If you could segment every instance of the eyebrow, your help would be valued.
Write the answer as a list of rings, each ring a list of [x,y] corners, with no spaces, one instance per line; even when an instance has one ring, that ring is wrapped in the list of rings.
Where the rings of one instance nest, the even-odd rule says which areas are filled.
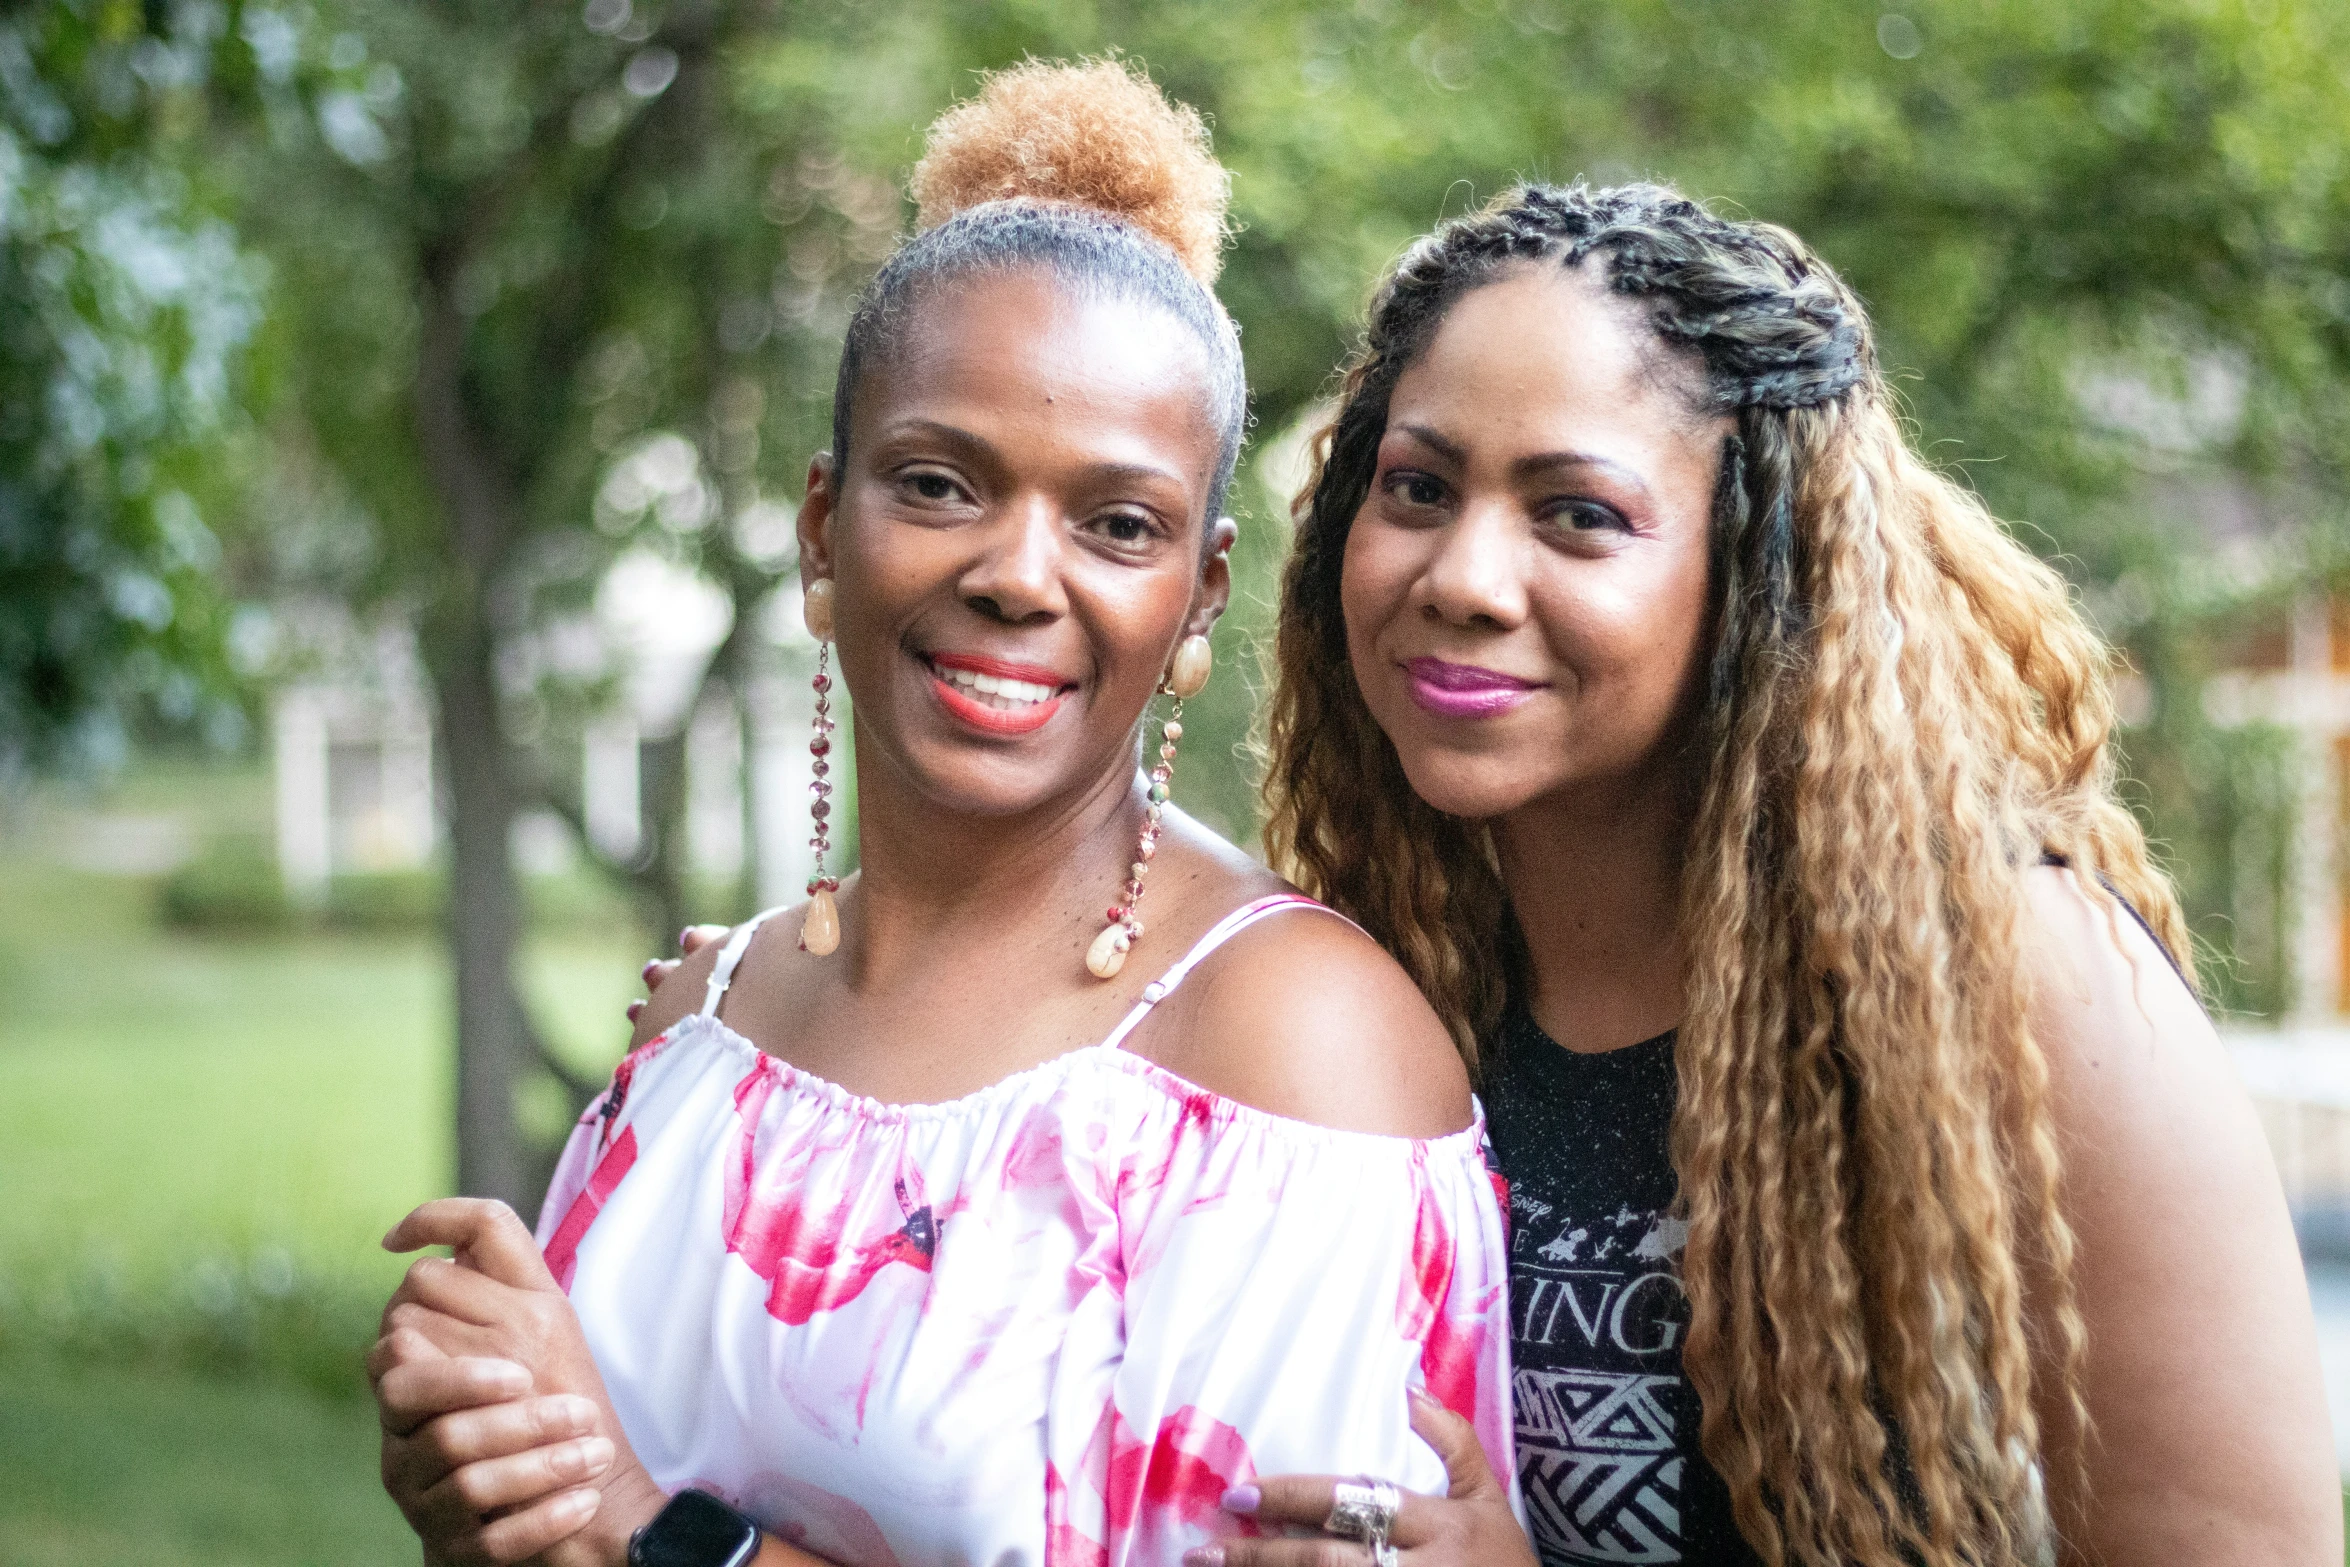
[[[1617,461],[1594,454],[1566,450],[1532,454],[1515,460],[1511,465],[1512,477],[1525,477],[1558,468],[1594,468],[1604,471],[1620,482],[1635,487],[1645,494],[1649,488],[1633,469]],[[1466,464],[1467,452],[1461,444],[1424,425],[1405,423],[1392,428],[1429,447],[1455,465]]]

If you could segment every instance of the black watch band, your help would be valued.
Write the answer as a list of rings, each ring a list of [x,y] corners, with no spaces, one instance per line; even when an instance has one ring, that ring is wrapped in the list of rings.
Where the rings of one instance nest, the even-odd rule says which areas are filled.
[[[629,1567],[745,1567],[759,1552],[761,1533],[757,1523],[705,1492],[689,1489],[674,1495],[655,1518],[631,1537],[627,1558]]]

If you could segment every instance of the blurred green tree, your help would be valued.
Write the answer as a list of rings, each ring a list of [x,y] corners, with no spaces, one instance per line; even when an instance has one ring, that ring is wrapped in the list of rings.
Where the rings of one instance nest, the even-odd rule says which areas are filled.
[[[218,28],[188,14],[176,26],[135,4],[87,2],[30,7],[0,21],[0,787],[36,769],[105,767],[121,758],[127,727],[143,716],[200,728],[225,744],[244,730],[227,652],[233,608],[216,568],[223,548],[208,520],[218,438],[237,424],[240,359],[259,317],[258,274],[191,160],[190,120],[210,75]]]
[[[827,371],[841,280],[884,254],[899,217],[895,193],[841,161],[835,127],[886,107],[871,80],[841,73],[856,51],[846,31],[782,26],[780,7],[682,1],[642,14],[625,1],[445,5],[346,0],[309,9],[241,8],[265,113],[224,148],[248,233],[275,263],[274,335],[286,348],[287,449],[310,460],[365,519],[371,543],[346,590],[414,618],[434,703],[450,827],[448,940],[457,996],[459,1188],[531,1205],[540,1173],[515,1124],[515,1086],[525,1073],[548,1070],[581,1098],[590,1090],[541,1041],[512,973],[522,911],[508,844],[519,811],[542,804],[580,815],[556,740],[575,736],[596,691],[569,688],[545,633],[585,613],[603,573],[625,548],[652,548],[723,583],[737,611],[712,668],[720,681],[740,672],[758,636],[754,611],[789,554],[760,489],[806,460],[805,416]],[[652,754],[648,848],[612,870],[643,896],[655,930],[683,923],[681,738]],[[615,462],[660,435],[684,433],[694,473],[658,507],[599,505],[599,489]]]
[[[789,555],[774,533],[824,432],[833,355],[847,300],[906,220],[897,189],[927,119],[990,65],[1123,48],[1209,115],[1234,178],[1240,230],[1223,292],[1244,332],[1263,437],[1310,420],[1376,271],[1414,234],[1522,177],[1661,178],[1804,232],[1869,298],[1925,441],[2063,559],[2143,678],[2145,721],[2129,737],[2150,820],[2184,872],[2200,930],[2224,936],[2233,866],[2273,861],[2274,768],[2205,721],[2197,692],[2227,645],[2215,627],[2335,554],[2345,457],[2350,92],[2336,68],[2350,20],[2317,0],[1895,0],[1902,10],[1738,6],[1726,0],[1403,0],[921,5],[908,0],[410,3],[318,0],[226,8],[253,111],[216,123],[211,176],[234,192],[244,234],[274,264],[270,349],[284,364],[274,475],[335,494],[367,536],[346,585],[421,626],[450,788],[462,1186],[527,1201],[531,1166],[513,1126],[515,1080],[547,1065],[511,979],[519,910],[506,841],[517,810],[543,800],[577,810],[555,756],[596,693],[565,690],[543,649],[623,549],[651,548],[721,583],[736,609],[715,677],[740,675],[760,602]],[[1194,755],[1241,751],[1253,705],[1236,656],[1262,627],[1285,536],[1278,473],[1243,488],[1242,598],[1220,636],[1227,673],[1196,708]],[[598,501],[614,467],[661,435],[683,436],[695,461],[691,504],[629,508]],[[652,847],[623,873],[668,928],[683,910],[673,774],[650,777]],[[1247,767],[1186,769],[1186,802],[1242,836],[1254,820]],[[2259,1005],[2268,982],[2222,993]]]
[[[2249,895],[2246,878],[2284,874],[2268,846],[2289,840],[2274,735],[2213,727],[2200,696],[2242,621],[2339,568],[2350,435],[2350,88],[2337,65],[2350,41],[2350,11],[2318,0],[1888,0],[1880,6],[1751,7],[1726,0],[1358,0],[1352,5],[957,6],[948,55],[978,64],[1123,46],[1212,115],[1242,225],[1223,292],[1243,326],[1262,429],[1281,431],[1325,392],[1371,278],[1411,236],[1523,179],[1656,179],[1802,233],[1853,281],[1876,313],[1883,359],[1907,395],[1921,442],[2065,567],[2130,663],[2134,728],[2123,738],[2137,803],[2182,881],[2223,1005],[2274,1014],[2291,989],[2285,932],[2238,915],[2273,898]],[[1276,511],[1243,546],[1258,605],[1282,535]],[[1238,706],[1215,709],[1202,732],[1237,721]]]

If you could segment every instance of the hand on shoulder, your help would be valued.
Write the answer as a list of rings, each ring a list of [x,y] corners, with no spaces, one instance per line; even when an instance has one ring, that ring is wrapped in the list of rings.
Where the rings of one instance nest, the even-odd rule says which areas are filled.
[[[705,933],[703,939],[691,946],[682,960],[647,965],[648,999],[631,1010],[633,1031],[629,1049],[634,1050],[659,1037],[682,1018],[699,1011],[719,955],[730,932],[720,932],[715,940],[707,934],[712,927],[692,928]],[[662,971],[656,978],[652,971],[658,966]]]
[[[1335,1129],[1422,1138],[1452,1134],[1471,1124],[1468,1074],[1451,1037],[1411,980],[1389,955],[1355,925],[1318,909],[1296,908],[1262,919],[1219,947],[1159,1008],[1133,1048],[1200,1087],[1267,1112]]]

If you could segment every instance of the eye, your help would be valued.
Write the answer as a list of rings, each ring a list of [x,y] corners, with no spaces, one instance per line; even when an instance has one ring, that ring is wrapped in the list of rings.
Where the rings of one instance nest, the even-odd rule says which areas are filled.
[[[900,490],[911,498],[932,504],[947,504],[967,497],[964,488],[952,475],[940,470],[924,468],[905,471],[897,480]]]
[[[1150,518],[1129,512],[1113,512],[1103,516],[1097,523],[1098,530],[1112,541],[1124,544],[1137,544],[1147,541],[1155,532]]]
[[[1442,481],[1424,472],[1400,469],[1391,471],[1383,481],[1383,486],[1390,497],[1406,505],[1418,507],[1430,507],[1441,504],[1445,496],[1445,487]]]
[[[1559,504],[1547,513],[1547,521],[1579,533],[1617,531],[1630,531],[1629,521],[1613,508],[1602,503],[1588,500],[1568,500]]]

